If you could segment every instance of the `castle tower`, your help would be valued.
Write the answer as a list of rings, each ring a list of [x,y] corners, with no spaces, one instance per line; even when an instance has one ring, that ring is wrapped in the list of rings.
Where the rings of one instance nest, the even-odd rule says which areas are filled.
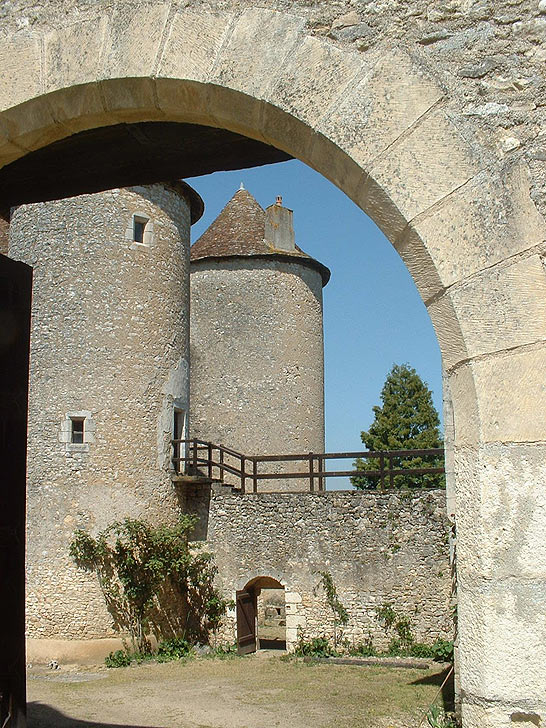
[[[88,577],[72,565],[68,551],[75,528],[82,527],[95,533],[115,520],[127,517],[168,520],[177,516],[177,501],[170,477],[170,441],[175,430],[182,434],[189,407],[189,232],[191,223],[200,217],[203,207],[201,199],[189,186],[181,182],[111,190],[58,201],[24,205],[11,211],[9,255],[34,267],[28,454],[28,586],[27,615],[31,654],[48,647],[36,639],[91,639],[115,634],[95,577]]]
[[[292,211],[282,206],[281,198],[264,211],[248,191],[241,188],[191,249],[191,376],[190,419],[192,436],[226,446],[248,455],[324,452],[324,404],[322,290],[330,275],[328,269],[295,246]],[[262,481],[259,490],[299,490],[309,488],[309,480]],[[290,470],[302,469],[299,464],[291,464]]]

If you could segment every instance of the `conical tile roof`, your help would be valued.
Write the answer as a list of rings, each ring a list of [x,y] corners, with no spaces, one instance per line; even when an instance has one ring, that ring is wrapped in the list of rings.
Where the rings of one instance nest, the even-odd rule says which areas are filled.
[[[277,249],[265,240],[265,230],[266,212],[249,192],[241,187],[233,196],[209,227],[191,247],[191,262],[208,258],[221,258],[259,256],[272,256],[284,258],[298,258],[303,263],[319,269],[325,286],[330,276],[330,271],[320,263],[306,254],[297,246],[291,251]]]
[[[262,254],[266,252],[270,252],[270,248],[264,244],[265,218],[265,211],[248,191],[240,188],[233,196],[209,227],[191,248],[191,260],[207,257]]]

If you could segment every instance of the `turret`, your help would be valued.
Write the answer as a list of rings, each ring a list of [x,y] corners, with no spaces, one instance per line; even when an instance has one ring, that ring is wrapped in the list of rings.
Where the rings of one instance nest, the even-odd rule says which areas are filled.
[[[28,453],[28,586],[27,621],[30,638],[80,639],[113,636],[111,621],[95,578],[79,572],[69,558],[69,545],[77,527],[96,533],[115,520],[131,517],[154,521],[175,519],[179,508],[170,477],[170,441],[176,429],[182,435],[189,408],[189,229],[202,212],[202,200],[189,186],[179,182],[113,190],[61,200],[20,206],[11,212],[9,255],[34,267]]]
[[[248,455],[324,452],[324,383],[322,289],[329,279],[328,269],[302,251],[295,243],[292,211],[283,206],[281,197],[265,211],[247,190],[239,189],[212,224],[191,249],[191,436],[225,445]],[[261,481],[260,490],[299,490],[308,487],[308,480]]]

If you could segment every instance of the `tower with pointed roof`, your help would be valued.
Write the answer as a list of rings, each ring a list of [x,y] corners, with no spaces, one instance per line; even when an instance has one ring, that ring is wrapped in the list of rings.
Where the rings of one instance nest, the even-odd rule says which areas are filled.
[[[327,268],[304,252],[295,244],[292,211],[282,205],[281,197],[265,211],[248,191],[241,187],[191,249],[191,306],[190,347],[191,369],[190,424],[192,436],[224,445],[248,455],[324,452],[324,381],[322,289],[331,275]],[[289,479],[282,481],[262,481],[259,490],[308,490],[308,483]]]

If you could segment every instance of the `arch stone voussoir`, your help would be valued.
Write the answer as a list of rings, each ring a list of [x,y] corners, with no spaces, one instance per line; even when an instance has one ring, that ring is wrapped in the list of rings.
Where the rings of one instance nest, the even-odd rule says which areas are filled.
[[[0,42],[0,109],[4,110],[35,97],[42,92],[41,79],[41,44],[39,35],[21,34],[2,38]]]
[[[216,84],[228,87],[259,98],[267,98],[270,90],[278,81],[279,75],[292,55],[297,44],[303,41],[304,21],[299,17],[265,9],[250,8],[245,10],[234,22],[216,58],[208,80]]]
[[[405,134],[396,141],[372,163],[369,174],[380,188],[388,189],[395,205],[407,223],[423,213],[472,179],[479,172],[479,163],[468,144],[461,136],[442,108],[436,108],[426,115]],[[403,230],[395,227],[386,232],[391,239],[397,239]]]
[[[170,23],[170,30],[165,42],[165,46],[158,64],[157,78],[185,79],[199,81],[206,81],[209,77],[218,55],[233,22],[232,16],[228,14],[214,15],[199,13],[190,10],[180,9]]]
[[[44,53],[44,91],[48,93],[60,89],[93,82],[102,77],[102,72],[105,48],[108,44],[111,30],[111,19],[109,14],[101,16],[55,29],[45,34],[43,41]]]
[[[373,162],[415,124],[443,98],[444,92],[438,82],[427,74],[403,50],[386,48],[364,67],[362,78],[345,91],[340,99],[318,125],[318,129],[326,136],[332,139],[363,168],[369,169]]]

